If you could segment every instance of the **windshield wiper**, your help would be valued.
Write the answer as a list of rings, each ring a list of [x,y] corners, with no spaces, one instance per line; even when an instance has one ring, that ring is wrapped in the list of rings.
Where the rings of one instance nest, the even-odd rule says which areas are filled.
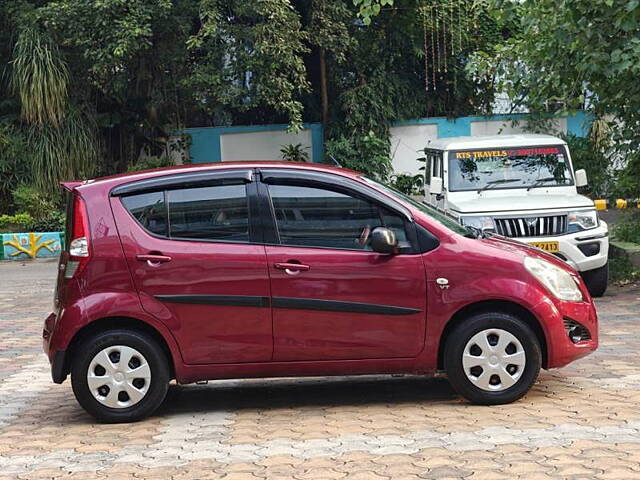
[[[548,181],[557,180],[556,177],[544,177],[539,179],[538,179],[531,185],[527,187],[527,191],[528,191]],[[564,182],[567,179],[563,179]]]
[[[517,182],[522,180],[518,178],[519,179],[502,179],[491,181],[492,182],[487,182],[484,186],[477,190],[477,194],[483,191],[491,188],[495,185],[499,184]]]

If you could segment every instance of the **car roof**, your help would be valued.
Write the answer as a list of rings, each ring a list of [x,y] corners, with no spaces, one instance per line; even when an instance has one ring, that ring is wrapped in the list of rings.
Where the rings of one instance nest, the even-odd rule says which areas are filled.
[[[471,136],[442,138],[430,141],[426,145],[425,149],[443,150],[461,150],[477,148],[490,148],[532,146],[540,146],[566,144],[564,140],[554,136],[538,134],[515,134],[511,135]]]
[[[63,186],[84,189],[90,186],[95,186],[107,183],[113,185],[138,180],[180,173],[189,173],[210,170],[217,170],[265,168],[272,168],[313,171],[331,173],[353,178],[361,177],[361,173],[353,170],[330,165],[315,163],[304,163],[280,161],[235,161],[233,162],[223,162],[188,164],[184,165],[164,167],[146,170],[122,173],[88,180],[80,182],[61,182]]]

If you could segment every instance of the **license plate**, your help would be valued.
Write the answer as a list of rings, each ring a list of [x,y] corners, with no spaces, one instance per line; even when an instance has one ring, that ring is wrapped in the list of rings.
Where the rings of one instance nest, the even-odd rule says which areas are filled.
[[[529,244],[533,246],[541,249],[548,252],[553,253],[559,252],[559,242],[555,241],[551,241],[553,242],[530,242]]]

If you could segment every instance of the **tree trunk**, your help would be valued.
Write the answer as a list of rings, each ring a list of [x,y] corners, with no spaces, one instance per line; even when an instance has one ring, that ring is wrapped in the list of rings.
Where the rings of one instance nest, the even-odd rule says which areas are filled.
[[[323,129],[323,135],[326,140],[327,133],[327,126],[329,114],[328,91],[327,84],[326,57],[326,52],[324,48],[320,48],[319,55],[320,76],[321,98],[321,110]]]

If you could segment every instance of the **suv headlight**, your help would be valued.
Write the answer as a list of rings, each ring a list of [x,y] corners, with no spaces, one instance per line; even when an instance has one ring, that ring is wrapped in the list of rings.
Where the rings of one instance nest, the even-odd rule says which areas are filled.
[[[492,217],[486,216],[461,216],[460,219],[460,223],[464,226],[468,226],[478,230],[481,232],[487,230],[494,230],[494,225]]]
[[[524,264],[525,268],[535,277],[556,297],[561,300],[572,301],[580,301],[584,298],[576,282],[570,274],[563,269],[551,263],[539,258],[533,257],[525,257]]]
[[[596,228],[599,223],[596,210],[589,210],[585,211],[574,211],[568,212],[568,232],[576,232]]]

